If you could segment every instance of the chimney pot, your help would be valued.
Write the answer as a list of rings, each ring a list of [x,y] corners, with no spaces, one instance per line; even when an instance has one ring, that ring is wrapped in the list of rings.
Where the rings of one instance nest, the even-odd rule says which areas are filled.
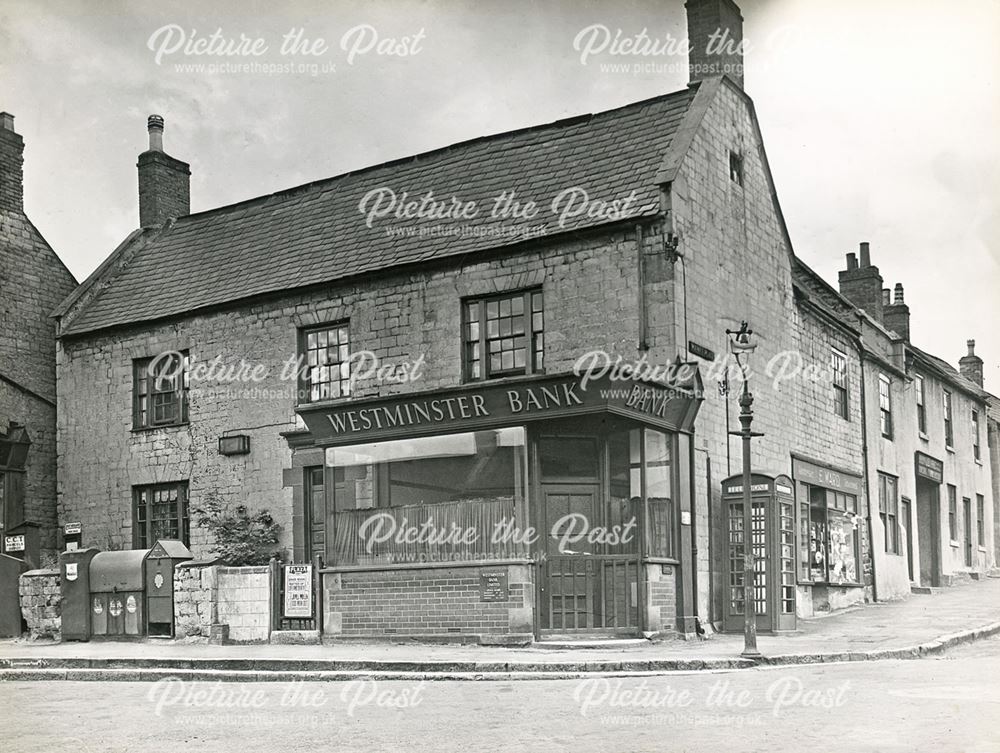
[[[968,356],[975,356],[975,339],[967,340]]]
[[[858,269],[857,255],[853,252],[847,253],[847,269],[849,271]]]
[[[161,115],[152,114],[148,117],[147,124],[147,128],[149,136],[149,151],[163,152],[163,143],[162,139],[164,127],[164,121]]]
[[[891,305],[891,292],[887,287],[882,290],[882,302],[883,306],[887,306]]]
[[[894,288],[894,299],[893,301],[894,305],[899,305],[904,303],[904,291],[903,287],[901,283],[897,283]]]
[[[860,242],[860,267],[865,268],[871,266],[870,255],[869,242]]]
[[[16,132],[14,126],[14,117],[12,114],[5,112],[0,112],[0,127],[7,131]]]
[[[984,375],[983,370],[984,364],[982,359],[974,353],[975,341],[971,339],[967,341],[968,354],[959,359],[959,363],[960,373],[966,378],[978,385],[979,387],[983,387],[984,381]]]

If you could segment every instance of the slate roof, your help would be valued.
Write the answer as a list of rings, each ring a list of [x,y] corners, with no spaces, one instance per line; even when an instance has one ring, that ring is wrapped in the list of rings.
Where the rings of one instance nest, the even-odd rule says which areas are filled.
[[[559,226],[549,204],[562,190],[576,186],[585,189],[591,199],[622,200],[635,190],[635,217],[659,214],[659,189],[654,179],[669,145],[691,103],[697,87],[690,88],[613,110],[474,140],[176,220],[159,230],[144,230],[133,257],[117,271],[105,270],[106,279],[91,280],[96,292],[64,326],[63,336],[183,314],[254,296],[343,279],[402,265],[480,252],[522,242],[518,235],[425,236],[387,233],[387,227],[414,228],[430,224],[544,226],[544,235],[576,231],[614,222],[614,218],[580,215]],[[430,190],[436,199],[475,201],[480,211],[475,219],[435,221],[381,219],[368,228],[358,203],[371,190],[384,187],[419,200]],[[494,198],[504,191],[516,191],[516,199],[537,201],[541,212],[532,220],[497,220],[490,217]]]

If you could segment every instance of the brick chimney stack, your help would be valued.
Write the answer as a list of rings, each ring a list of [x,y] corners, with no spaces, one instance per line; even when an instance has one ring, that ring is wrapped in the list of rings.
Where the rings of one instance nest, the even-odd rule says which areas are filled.
[[[909,343],[910,337],[910,330],[909,326],[910,316],[908,307],[904,301],[904,290],[902,284],[898,283],[894,286],[893,299],[891,303],[887,300],[883,308],[883,314],[884,326],[888,329],[895,332]],[[888,297],[889,290],[884,291]]]
[[[689,79],[691,83],[727,73],[742,89],[744,84],[743,41],[743,19],[740,9],[733,0],[688,0],[686,4],[689,48]]]
[[[980,387],[983,387],[984,378],[983,371],[983,360],[975,354],[975,340],[969,339],[967,342],[968,353],[959,360],[960,371],[963,376],[976,384]]]
[[[185,216],[190,212],[190,165],[163,152],[163,118],[158,115],[150,115],[147,122],[149,138],[149,149],[138,156],[138,174],[140,227],[158,227],[169,219]]]
[[[24,145],[22,137],[14,131],[14,116],[6,112],[0,112],[0,212],[23,213],[23,153]]]
[[[847,269],[839,272],[839,288],[841,294],[859,308],[863,309],[867,314],[880,323],[883,323],[883,280],[877,267],[871,264],[869,242],[861,242],[860,247],[860,265],[852,252],[847,255]]]

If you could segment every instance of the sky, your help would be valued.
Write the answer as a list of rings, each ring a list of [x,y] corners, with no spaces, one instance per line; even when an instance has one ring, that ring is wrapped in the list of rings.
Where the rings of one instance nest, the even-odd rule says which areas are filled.
[[[135,157],[147,147],[146,116],[155,112],[165,117],[165,151],[192,164],[192,211],[204,210],[475,137],[610,108],[682,88],[687,84],[686,58],[675,47],[687,35],[683,0],[350,2],[335,0],[160,2],[0,0],[0,109],[15,114],[15,128],[25,139],[25,206],[31,219],[80,281],[85,278],[138,223]],[[834,285],[846,254],[868,240],[887,287],[904,284],[914,344],[956,364],[971,337],[985,363],[987,389],[1000,394],[1000,100],[998,94],[1000,3],[996,0],[744,0],[747,91],[754,100],[794,252]],[[584,56],[587,34],[631,37],[645,30],[648,38],[675,43],[673,55],[614,55],[609,48]],[[194,53],[214,33],[244,55],[225,57]],[[257,62],[253,72],[218,70],[233,63]]]

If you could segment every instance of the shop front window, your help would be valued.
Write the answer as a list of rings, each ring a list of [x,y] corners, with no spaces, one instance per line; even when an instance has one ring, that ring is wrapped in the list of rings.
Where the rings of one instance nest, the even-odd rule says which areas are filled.
[[[837,584],[859,582],[858,565],[860,559],[858,527],[860,521],[856,496],[814,486],[808,486],[806,497],[800,504],[800,578],[813,582]]]
[[[525,501],[525,432],[520,426],[501,429],[359,445],[327,449],[327,464],[334,468],[334,565],[402,564],[518,558],[527,556]]]

